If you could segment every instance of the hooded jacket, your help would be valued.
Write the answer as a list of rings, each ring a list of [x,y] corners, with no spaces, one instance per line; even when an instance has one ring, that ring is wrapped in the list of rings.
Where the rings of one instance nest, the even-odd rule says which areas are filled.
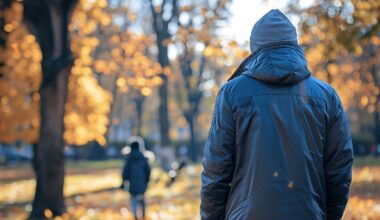
[[[211,126],[205,146],[202,177],[201,204],[201,219],[206,220],[219,220],[223,219],[240,220],[304,220],[341,219],[348,199],[353,157],[351,137],[348,121],[339,98],[334,89],[326,83],[311,76],[303,51],[297,43],[295,29],[288,19],[279,10],[272,10],[257,22],[252,31],[251,42],[252,54],[244,61],[226,84],[219,91],[216,102]],[[269,34],[264,31],[274,32]]]
[[[125,164],[123,169],[122,174],[123,181],[129,181],[129,191],[132,196],[140,195],[146,192],[151,170],[149,165],[148,160],[138,149],[132,149],[132,150],[125,160]]]

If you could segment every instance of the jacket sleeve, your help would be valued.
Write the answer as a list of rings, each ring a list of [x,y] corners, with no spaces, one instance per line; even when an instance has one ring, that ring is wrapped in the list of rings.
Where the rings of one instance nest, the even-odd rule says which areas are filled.
[[[130,179],[130,164],[128,159],[126,159],[125,162],[122,172],[122,177],[123,181],[129,181]]]
[[[352,175],[353,152],[352,145],[351,135],[348,121],[339,98],[336,93],[334,93],[333,104],[332,108],[334,109],[329,123],[325,151],[325,156],[324,160],[325,166],[324,171],[325,175],[326,193],[326,202],[327,220],[334,220],[341,219],[349,197],[349,191]]]
[[[146,159],[144,164],[144,168],[146,177],[147,184],[149,182],[151,173],[151,169],[149,164],[148,159]]]
[[[227,95],[222,87],[218,94],[214,110],[212,122],[207,141],[206,141],[203,162],[203,164],[201,198],[201,220],[217,220],[224,219],[225,215],[225,207],[227,202],[230,189],[230,184],[232,179],[234,167],[235,147],[235,124],[230,103],[228,101]]]

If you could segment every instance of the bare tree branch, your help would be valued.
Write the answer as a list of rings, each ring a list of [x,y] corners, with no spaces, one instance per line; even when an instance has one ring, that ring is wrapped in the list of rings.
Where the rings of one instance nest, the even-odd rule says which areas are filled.
[[[166,22],[166,23],[170,23],[174,18],[179,16],[179,7],[178,0],[173,0],[172,5],[172,9],[171,16]]]

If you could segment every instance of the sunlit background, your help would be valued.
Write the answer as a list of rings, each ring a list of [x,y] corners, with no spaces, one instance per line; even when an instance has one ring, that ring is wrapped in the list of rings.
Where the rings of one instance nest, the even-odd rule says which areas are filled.
[[[253,24],[272,8],[278,8],[285,12],[296,27],[313,75],[333,85],[339,93],[350,120],[356,158],[351,196],[344,219],[380,219],[380,98],[380,1],[376,0],[307,0],[303,1],[243,0],[66,0],[56,4],[51,1],[0,0],[0,219],[26,219],[37,203],[33,201],[36,185],[35,174],[45,167],[52,167],[47,182],[61,175],[65,177],[64,192],[66,212],[56,219],[132,219],[128,193],[118,189],[123,159],[122,149],[127,145],[128,138],[133,135],[143,136],[147,150],[154,153],[152,180],[147,194],[148,208],[148,219],[199,219],[200,164],[204,142],[208,134],[216,93],[243,59],[249,55],[249,37]],[[50,219],[57,214],[48,208],[43,210],[43,216]],[[63,4],[53,10],[49,5]]]

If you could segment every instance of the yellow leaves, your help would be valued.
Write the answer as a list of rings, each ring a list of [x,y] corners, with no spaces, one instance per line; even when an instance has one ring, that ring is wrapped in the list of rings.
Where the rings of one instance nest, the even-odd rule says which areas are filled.
[[[53,214],[51,210],[49,209],[45,209],[44,212],[44,216],[47,218],[52,218],[53,216]]]
[[[145,85],[147,81],[144,77],[136,77],[135,80],[135,85],[141,87]]]
[[[223,49],[223,48],[218,45],[212,46],[214,45],[209,45],[204,49],[203,54],[204,56],[209,58],[210,57],[215,57],[222,58],[227,56],[227,55]],[[232,50],[238,50],[236,42],[234,43],[232,42],[228,42],[229,49]]]
[[[107,0],[81,0],[75,9],[72,17],[72,21],[69,26],[69,30],[72,31],[76,30],[78,35],[87,35],[93,33],[97,29],[98,25],[103,26],[107,26],[111,24],[112,20],[111,15],[107,13],[104,9],[107,5]]]
[[[369,101],[368,97],[366,96],[364,96],[362,97],[360,102],[362,106],[367,106]]]
[[[1,104],[6,105],[9,103],[9,98],[5,96],[4,95],[1,99]]]
[[[125,87],[126,86],[126,82],[125,78],[120,77],[120,78],[117,79],[116,84],[118,87]]]
[[[376,36],[372,36],[370,40],[372,44],[373,44],[377,46],[379,46],[380,44],[380,37]]]
[[[132,22],[136,21],[137,17],[137,15],[135,13],[131,12],[129,13],[128,14],[128,19]]]
[[[213,52],[213,48],[212,47],[208,47],[204,50],[203,54],[204,56],[209,57],[211,56]]]
[[[101,8],[105,8],[108,4],[106,0],[97,0],[96,2],[97,6],[99,6]]]
[[[228,44],[230,48],[237,48],[238,46],[237,42],[233,40],[228,43]]]
[[[355,45],[354,50],[354,54],[357,56],[361,55],[363,51],[362,47],[359,45]]]
[[[152,93],[152,89],[148,87],[143,87],[141,90],[141,94],[145,96],[150,96]]]
[[[116,62],[112,61],[100,60],[96,60],[94,63],[94,67],[96,72],[101,73],[108,75],[109,74],[114,73],[118,70],[118,66]]]
[[[302,34],[304,35],[300,36],[300,44],[303,45],[307,44],[311,44],[313,40],[313,38],[311,34]]]
[[[117,48],[116,48],[112,50],[111,53],[112,57],[118,59],[116,58],[120,58],[122,56],[122,52],[121,49]]]
[[[166,67],[163,69],[163,73],[166,75],[170,75],[171,74],[171,70],[170,67]]]
[[[65,107],[66,111],[64,119],[66,129],[64,133],[64,137],[66,142],[71,144],[82,145],[90,141],[94,140],[103,145],[106,141],[104,137],[109,122],[108,115],[112,98],[110,93],[99,85],[93,74],[93,70],[99,73],[109,74],[117,70],[117,65],[114,61],[100,60],[93,61],[93,52],[100,43],[99,39],[90,35],[100,26],[108,26],[111,22],[111,17],[104,9],[107,5],[107,0],[81,0],[74,12],[70,30],[78,29],[78,32],[72,32],[72,42],[71,47],[76,59],[72,68],[72,74],[70,77],[68,87],[68,100]]]
[[[157,86],[162,84],[163,82],[162,78],[158,76],[154,76],[156,77],[152,77],[154,78],[152,79],[153,85]]]
[[[39,114],[39,100],[35,95],[41,81],[41,67],[39,63],[42,57],[39,47],[34,38],[27,30],[25,25],[17,26],[8,36],[5,48],[0,55],[0,61],[6,64],[0,69],[4,76],[0,78],[0,113],[1,117],[0,130],[0,141],[7,143],[13,142],[17,140],[23,140],[27,142],[35,142],[38,138]],[[15,18],[21,15],[13,14],[8,16]],[[16,10],[11,13],[22,13]]]
[[[112,20],[110,16],[103,16],[100,20],[100,24],[104,26],[107,26],[111,24]]]
[[[186,126],[187,124],[187,123],[186,119],[182,116],[178,118],[176,122],[177,125],[182,128]]]
[[[3,10],[2,11],[3,14],[0,15],[0,17],[4,19],[4,30],[7,32],[11,32],[17,29],[21,23],[22,19],[23,6],[21,2],[12,1],[10,8]]]
[[[305,54],[309,65],[310,67],[311,65],[312,69],[314,68],[321,63],[324,59],[323,55],[324,47],[323,45],[319,44],[314,47],[307,50]]]
[[[328,70],[331,75],[334,76],[338,74],[339,70],[338,65],[334,63],[330,64],[327,66],[327,68]]]
[[[105,8],[108,4],[106,0],[80,0],[79,3],[79,7],[84,8],[82,9],[89,10],[95,8]]]
[[[105,144],[105,140],[104,136],[106,132],[108,121],[108,115],[110,108],[110,104],[112,100],[109,92],[99,86],[95,78],[91,75],[87,76],[83,75],[76,76],[72,75],[69,81],[69,85],[71,88],[75,88],[75,91],[69,89],[68,97],[68,101],[66,105],[66,112],[64,120],[66,129],[64,135],[64,137],[67,143],[81,145],[86,144],[88,141],[95,140],[101,144]]]
[[[110,17],[102,8],[106,7],[108,1],[102,0],[81,0],[76,8],[69,28],[72,42],[71,47],[76,59],[69,82],[68,101],[66,105],[65,125],[67,129],[64,134],[65,139],[68,143],[79,144],[84,144],[92,140],[96,140],[102,144],[106,142],[104,136],[107,127],[109,107],[112,99],[110,93],[99,86],[93,75],[92,64],[96,71],[104,70],[115,71],[118,66],[114,63],[97,62],[93,64],[92,53],[99,44],[99,39],[89,35],[100,25],[108,25],[111,21]],[[6,64],[1,71],[6,75],[0,78],[0,113],[2,120],[0,127],[0,141],[5,142],[11,142],[22,139],[30,143],[35,143],[38,138],[39,122],[39,109],[40,95],[37,91],[41,82],[41,66],[42,54],[34,36],[30,34],[25,26],[19,24],[22,18],[22,4],[14,2],[9,10],[5,10],[5,30],[10,32],[5,50],[1,50],[0,59]]]
[[[95,70],[107,73],[114,73],[119,75],[116,84],[120,92],[125,93],[129,91],[136,91],[145,96],[150,96],[153,92],[154,87],[161,85],[163,79],[157,75],[163,73],[169,75],[171,71],[170,67],[162,68],[159,63],[154,60],[153,58],[148,56],[147,45],[151,44],[151,38],[144,35],[138,35],[131,32],[126,32],[122,34],[112,34],[106,41],[110,44],[109,55],[104,54],[104,59],[95,61]],[[106,59],[111,56],[112,60]]]
[[[111,43],[116,44],[120,43],[120,39],[121,40],[119,35],[115,34],[111,36]]]
[[[69,169],[65,179],[64,194],[67,199],[68,213],[62,217],[65,219],[133,219],[128,205],[129,197],[128,193],[120,190],[105,190],[118,187],[120,183],[120,169],[122,166],[122,161],[109,161],[114,166],[111,168],[103,162],[91,162],[88,168],[83,164],[67,166]],[[197,165],[191,165],[182,170],[176,182],[170,187],[165,187],[169,180],[169,176],[159,168],[152,168],[151,181],[146,195],[146,199],[148,203],[147,214],[147,219],[199,219],[199,204],[200,200],[199,195],[201,184],[200,178],[201,166]],[[353,169],[353,179],[350,191],[350,198],[345,213],[344,220],[355,219],[379,219],[380,215],[378,208],[380,202],[379,198],[380,168],[376,166]],[[29,177],[25,179],[17,178],[10,182],[4,182],[0,183],[0,202],[4,204],[21,203],[27,203],[33,199],[33,191],[35,188],[35,181]],[[15,206],[0,214],[0,219],[4,216],[11,216],[15,219],[19,219],[21,214],[24,213],[24,206]],[[32,172],[27,167],[26,172]],[[95,169],[94,167],[101,167],[101,169]],[[20,169],[17,173],[23,172]],[[293,184],[287,183],[293,187]],[[21,169],[25,170],[24,166]]]
[[[98,72],[106,73],[106,66],[107,62],[103,60],[96,60],[94,64],[95,71]]]
[[[354,71],[354,64],[350,63],[345,63],[340,65],[340,70],[345,73],[353,73]]]
[[[125,92],[126,94],[129,90],[127,86],[123,86],[119,88],[119,90],[120,92],[125,94]]]
[[[4,30],[7,32],[12,32],[15,28],[16,27],[12,24],[8,24],[4,25]]]

